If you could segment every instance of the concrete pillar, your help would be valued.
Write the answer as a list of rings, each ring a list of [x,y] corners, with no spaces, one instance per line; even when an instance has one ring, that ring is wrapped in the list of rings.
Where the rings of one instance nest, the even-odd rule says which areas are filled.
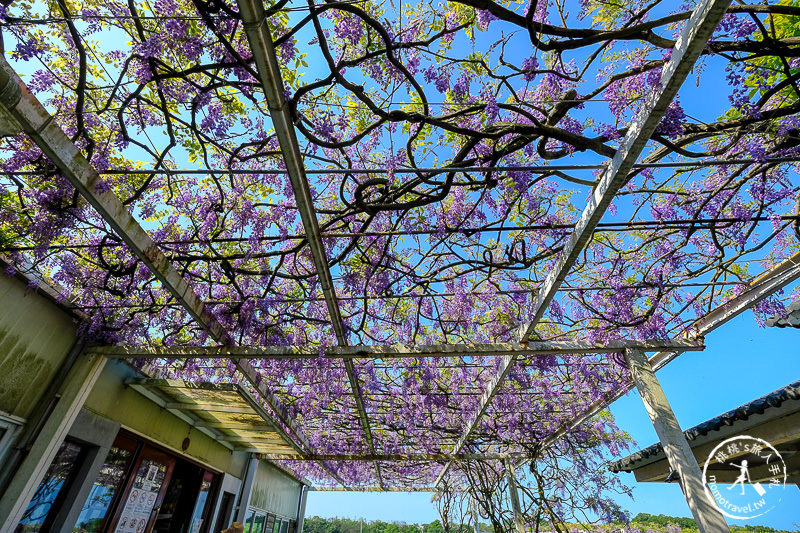
[[[75,474],[64,501],[74,504],[62,506],[55,518],[51,529],[51,533],[72,533],[75,524],[89,495],[120,429],[120,424],[114,421],[108,420],[82,409],[69,432],[69,437],[85,442],[89,445],[89,450],[79,469]]]
[[[509,487],[509,492],[514,518],[515,526],[517,533],[525,533],[525,525],[521,510],[517,484],[516,482],[513,462],[508,459],[504,461],[506,475]]]
[[[482,533],[479,522],[480,518],[480,514],[479,513],[477,500],[471,495],[469,496],[471,513],[473,518],[473,525],[474,533]]]
[[[301,485],[300,490],[301,491],[300,496],[298,507],[298,512],[296,522],[295,533],[303,533],[304,520],[306,508],[307,496],[309,487],[305,485]]]
[[[81,408],[105,365],[106,358],[96,355],[81,355],[70,370],[60,388],[57,402],[44,423],[32,446],[11,480],[0,502],[0,533],[11,533],[17,525]]]
[[[251,454],[251,458],[247,466],[247,469],[245,473],[239,497],[239,501],[234,515],[235,517],[234,521],[244,523],[254,481],[258,466],[259,461],[255,454]]]
[[[634,381],[660,440],[671,468],[678,473],[683,491],[700,533],[730,533],[730,529],[715,503],[708,498],[704,491],[704,482],[701,470],[646,356],[639,350],[626,350],[625,355]]]

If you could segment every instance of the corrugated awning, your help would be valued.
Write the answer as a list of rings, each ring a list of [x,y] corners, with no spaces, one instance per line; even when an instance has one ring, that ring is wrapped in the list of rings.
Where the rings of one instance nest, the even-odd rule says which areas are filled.
[[[270,454],[295,454],[299,451],[291,442],[284,432],[278,428],[266,410],[240,385],[229,383],[195,382],[180,380],[137,378],[126,382],[130,387],[194,426],[194,427],[234,450]]]

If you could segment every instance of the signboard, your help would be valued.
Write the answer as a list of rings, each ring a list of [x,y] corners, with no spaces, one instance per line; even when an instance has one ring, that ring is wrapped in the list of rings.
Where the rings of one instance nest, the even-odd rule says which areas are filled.
[[[155,460],[144,458],[141,463],[138,472],[125,501],[117,526],[115,533],[143,533],[147,525],[158,498],[158,494],[163,484],[168,465]]]

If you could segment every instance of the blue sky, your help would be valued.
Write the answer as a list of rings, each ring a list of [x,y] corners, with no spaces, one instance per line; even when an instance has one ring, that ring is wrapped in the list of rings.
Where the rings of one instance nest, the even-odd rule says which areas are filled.
[[[706,337],[706,350],[702,352],[689,352],[676,359],[657,374],[682,428],[686,429],[790,383],[800,379],[800,330],[759,327],[751,312],[746,312]],[[439,518],[428,493],[370,493],[310,492],[305,516],[364,518],[368,520],[403,521],[410,523],[426,523]],[[634,515],[640,512],[678,516],[691,516],[678,484],[636,483],[632,474],[622,474],[623,481],[633,488],[634,500],[622,497],[619,502]],[[657,437],[637,392],[632,392],[612,405],[612,410],[621,429],[631,433],[640,449],[657,441]],[[763,516],[749,521],[728,520],[729,525],[760,524],[779,529],[800,531],[800,490],[795,486],[787,486],[781,501],[775,508]]]

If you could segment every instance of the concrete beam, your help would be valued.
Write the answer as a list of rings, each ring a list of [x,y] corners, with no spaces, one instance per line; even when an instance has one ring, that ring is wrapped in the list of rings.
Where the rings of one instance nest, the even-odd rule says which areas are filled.
[[[705,484],[701,470],[648,360],[640,351],[630,350],[624,353],[634,381],[655,429],[671,467],[678,475],[689,507],[701,533],[730,533],[729,528],[722,514],[714,502],[707,497],[704,490]]]
[[[513,514],[516,533],[526,533],[525,524],[521,509],[517,484],[516,479],[515,468],[512,461],[507,458],[504,463],[504,469],[508,484],[508,490]]]
[[[476,499],[470,494],[469,497],[470,512],[472,516],[473,525],[473,529],[474,533],[483,533],[480,527],[480,515],[478,509],[478,504]]]

